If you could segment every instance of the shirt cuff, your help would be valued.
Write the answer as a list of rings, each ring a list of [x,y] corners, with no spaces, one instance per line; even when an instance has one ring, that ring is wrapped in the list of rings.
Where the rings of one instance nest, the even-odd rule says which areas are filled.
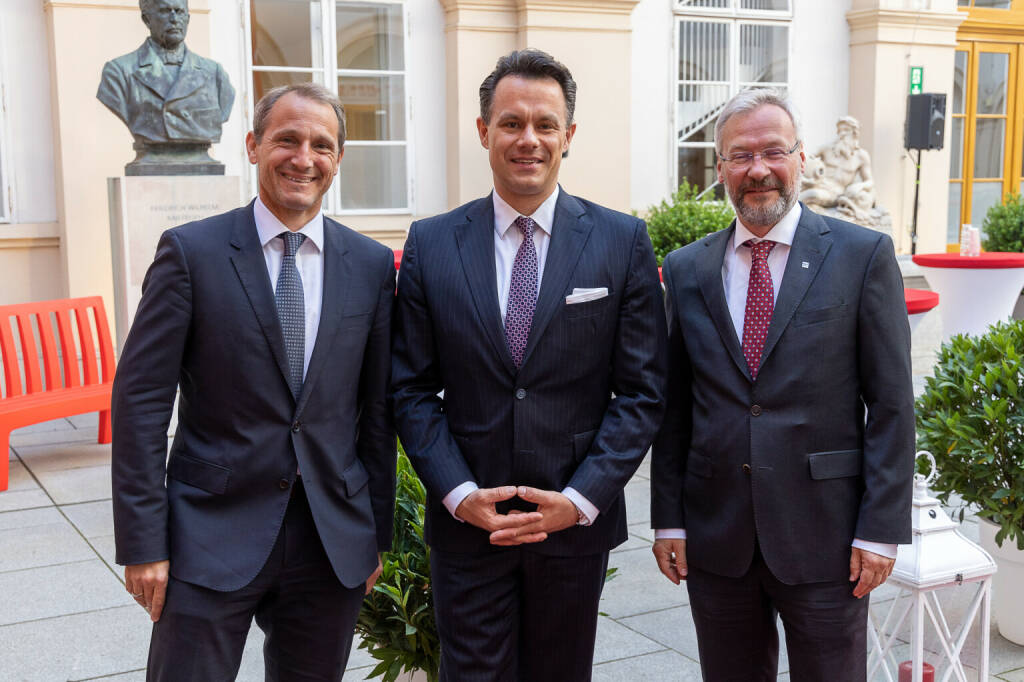
[[[655,529],[655,540],[666,539],[686,539],[686,533],[685,529],[679,528],[672,528],[668,529]]]
[[[600,512],[599,509],[572,487],[566,487],[561,493],[569,498],[582,514],[583,518],[579,521],[579,525],[588,526],[592,524],[597,518]]]
[[[877,542],[866,541],[855,538],[852,542],[852,546],[864,550],[892,559],[896,559],[898,544],[881,543]]]
[[[443,498],[442,503],[454,518],[462,523],[464,521],[456,515],[456,511],[460,503],[473,492],[478,490],[478,485],[472,481],[466,481],[455,488],[451,491]]]

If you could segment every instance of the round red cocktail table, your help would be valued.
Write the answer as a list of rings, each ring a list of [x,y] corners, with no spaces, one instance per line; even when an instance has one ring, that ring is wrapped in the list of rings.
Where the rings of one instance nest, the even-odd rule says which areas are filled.
[[[926,290],[910,288],[905,288],[904,291],[907,310],[912,334],[927,312],[931,310],[937,306],[939,302],[939,295],[934,292]]]
[[[990,324],[1009,318],[1024,285],[1024,253],[984,252],[975,257],[944,253],[913,255],[913,262],[920,266],[933,291],[939,294],[942,302],[943,340],[960,333],[978,335],[985,333]]]

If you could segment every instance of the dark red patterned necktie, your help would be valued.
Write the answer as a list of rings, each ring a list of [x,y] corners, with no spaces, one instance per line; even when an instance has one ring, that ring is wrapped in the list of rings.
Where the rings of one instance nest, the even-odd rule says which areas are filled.
[[[521,367],[536,305],[538,277],[538,259],[533,237],[536,224],[531,218],[519,216],[513,224],[523,233],[523,241],[514,257],[505,321],[505,330],[508,347],[516,367]]]
[[[748,240],[743,245],[751,249],[751,265],[744,319],[742,346],[743,353],[747,361],[752,380],[757,378],[768,329],[773,312],[774,298],[773,282],[767,260],[770,252],[777,242],[766,240],[758,241]]]

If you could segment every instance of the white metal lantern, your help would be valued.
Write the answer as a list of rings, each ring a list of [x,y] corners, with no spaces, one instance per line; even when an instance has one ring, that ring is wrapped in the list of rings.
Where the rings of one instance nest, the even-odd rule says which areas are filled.
[[[915,474],[912,513],[912,544],[899,546],[893,572],[888,581],[900,590],[897,596],[889,605],[884,620],[879,623],[873,610],[868,624],[869,640],[868,679],[873,679],[880,669],[889,682],[894,682],[897,665],[892,649],[897,634],[911,612],[912,682],[921,682],[923,678],[923,645],[926,613],[942,647],[942,657],[935,667],[937,675],[945,662],[950,663],[939,680],[946,682],[955,674],[958,682],[968,682],[959,656],[975,618],[979,616],[979,679],[988,680],[990,633],[989,625],[992,577],[996,570],[995,562],[981,547],[964,537],[936,500],[928,494],[928,485],[936,475],[935,461],[930,452],[922,451],[916,455],[928,457],[932,473],[927,477]],[[949,623],[942,609],[937,592],[943,588],[973,586],[975,593],[961,623]]]

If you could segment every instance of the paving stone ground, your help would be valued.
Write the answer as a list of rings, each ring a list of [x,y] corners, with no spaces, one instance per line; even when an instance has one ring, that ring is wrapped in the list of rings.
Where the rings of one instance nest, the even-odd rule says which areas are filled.
[[[149,635],[147,616],[124,592],[121,568],[114,565],[110,494],[110,447],[96,444],[96,415],[83,415],[22,428],[11,436],[10,489],[0,494],[0,681],[31,682],[102,680],[143,681]],[[609,564],[620,569],[603,594],[595,655],[594,679],[599,682],[679,681],[700,680],[697,647],[686,591],[669,583],[658,574],[650,550],[653,534],[649,526],[649,463],[645,461],[626,489],[630,539],[614,551]],[[919,391],[935,357],[941,326],[940,308],[928,315],[914,333],[913,354],[915,386]],[[1001,638],[992,628],[991,680],[1024,682],[1024,649]],[[262,680],[261,632],[252,628],[238,680]],[[374,664],[366,652],[354,648],[344,682],[364,679]],[[969,596],[966,587],[943,597],[943,605],[953,622],[964,612]],[[970,680],[977,680],[977,652],[972,634],[963,654]],[[897,591],[886,585],[875,594],[874,609],[881,616]],[[909,659],[906,627],[898,634],[897,660]],[[963,527],[967,536],[977,539],[976,521],[968,518]],[[784,650],[780,658],[780,680],[789,680]],[[925,642],[935,660],[937,644],[932,637]],[[908,285],[924,287],[924,281],[908,280]],[[904,273],[914,277],[912,266]]]

